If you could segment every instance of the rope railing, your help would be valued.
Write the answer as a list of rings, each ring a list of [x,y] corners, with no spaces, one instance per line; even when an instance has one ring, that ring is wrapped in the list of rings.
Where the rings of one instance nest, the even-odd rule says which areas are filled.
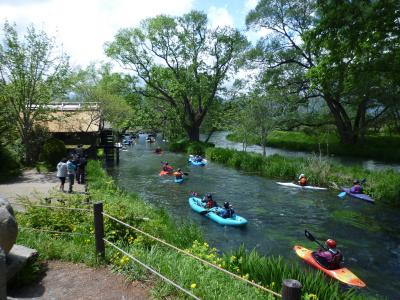
[[[52,230],[42,229],[27,227],[19,227],[19,229],[26,230],[36,231],[41,232],[55,233],[60,234],[77,235],[82,236],[93,236],[93,234],[82,233],[74,232],[68,232],[58,231]]]
[[[51,208],[60,209],[70,210],[77,211],[92,212],[92,209],[78,208],[70,207],[58,206],[40,205],[36,205],[25,203],[20,203],[21,205],[33,207]]]
[[[162,274],[155,270],[150,267],[122,249],[117,246],[109,241],[103,238],[104,241],[113,247],[118,250],[131,259],[152,273],[156,275],[162,279],[188,295],[194,299],[201,300],[200,298],[199,298],[189,291],[185,289],[171,280],[164,276]]]
[[[282,295],[274,291],[264,287],[256,283],[246,279],[240,276],[218,266],[190,253],[171,244],[159,238],[153,236],[118,219],[108,214],[103,212],[102,214],[107,217],[115,221],[144,235],[165,245],[179,252],[189,256],[205,264],[225,273],[233,277],[253,286],[264,291],[274,295],[275,296],[281,298]]]

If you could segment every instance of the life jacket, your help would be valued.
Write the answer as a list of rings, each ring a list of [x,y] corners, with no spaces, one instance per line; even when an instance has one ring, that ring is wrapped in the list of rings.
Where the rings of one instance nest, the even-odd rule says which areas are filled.
[[[175,172],[174,174],[177,180],[178,179],[182,179],[183,177],[183,173],[181,172]]]
[[[362,188],[360,184],[357,184],[353,186],[350,190],[351,193],[362,193]]]
[[[299,180],[299,184],[302,186],[305,186],[307,183],[307,179],[304,177],[303,177]]]
[[[328,260],[329,268],[329,269],[333,270],[335,269],[339,269],[340,267],[341,262],[343,261],[343,257],[342,253],[338,250],[329,249],[328,251],[332,254],[332,258],[329,262]]]

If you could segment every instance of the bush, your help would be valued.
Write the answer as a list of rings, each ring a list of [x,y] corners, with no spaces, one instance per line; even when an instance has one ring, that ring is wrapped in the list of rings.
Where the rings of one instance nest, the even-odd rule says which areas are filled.
[[[20,164],[16,156],[9,149],[2,147],[0,147],[0,162],[1,160],[0,169],[0,180],[2,180],[6,179],[10,177],[16,176],[20,174]]]
[[[67,150],[63,141],[62,141],[58,139],[52,138],[48,140],[47,140],[43,146],[41,150],[41,153],[40,158],[48,164],[52,166],[54,166],[60,161],[62,157],[66,156],[67,152]]]

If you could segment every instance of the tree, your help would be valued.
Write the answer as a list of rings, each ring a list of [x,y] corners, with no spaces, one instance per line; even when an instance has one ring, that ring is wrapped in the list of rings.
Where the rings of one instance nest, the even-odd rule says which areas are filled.
[[[369,93],[369,86],[383,86],[382,76],[369,76],[367,72],[358,72],[363,69],[369,71],[370,61],[363,53],[364,50],[351,52],[352,39],[361,34],[361,39],[354,39],[364,43],[369,41],[362,26],[353,26],[354,24],[361,25],[357,20],[368,20],[364,18],[357,18],[357,14],[362,12],[355,7],[361,8],[361,2],[368,6],[378,3],[382,6],[385,1],[344,1],[338,5],[339,9],[335,9],[337,1],[323,1],[317,2],[313,0],[301,1],[261,0],[253,11],[249,13],[246,20],[248,27],[257,29],[262,28],[266,29],[270,32],[265,38],[260,40],[257,46],[252,52],[250,57],[253,61],[264,66],[266,77],[270,79],[271,84],[283,90],[287,90],[287,94],[298,95],[297,102],[307,106],[310,101],[323,100],[328,108],[342,142],[348,144],[355,144],[370,123],[367,118],[372,122],[381,116],[385,109],[382,103],[376,106],[376,97]],[[378,22],[386,24],[385,17],[390,13],[379,15],[380,10],[376,12],[368,9],[368,19],[380,19],[369,24],[370,35],[378,34],[375,40],[388,39],[383,36],[384,30],[379,29]],[[389,22],[393,27],[395,23],[392,16]],[[391,89],[391,83],[387,82],[385,87]],[[353,85],[349,83],[359,82],[364,84]],[[329,57],[335,52],[335,60]],[[347,5],[353,9],[343,9]],[[380,48],[373,46],[374,52]],[[355,60],[364,64],[354,64]],[[346,51],[341,51],[342,45]],[[392,37],[397,36],[393,33]]]
[[[135,100],[133,89],[132,87],[135,83],[130,76],[111,72],[111,66],[107,64],[97,68],[93,65],[88,66],[85,70],[79,70],[74,77],[73,91],[78,99],[82,100],[85,105],[92,106],[94,101],[98,108],[94,110],[91,106],[88,110],[91,114],[91,123],[95,123],[107,121],[112,125],[113,129],[120,130],[126,129],[129,125],[130,120],[134,117],[134,112],[128,102],[134,102]]]
[[[204,13],[193,11],[180,17],[160,16],[145,20],[139,28],[123,29],[117,34],[114,41],[107,44],[106,49],[107,55],[118,61],[126,68],[134,72],[146,86],[137,86],[137,92],[146,97],[167,103],[176,114],[182,126],[191,140],[199,140],[199,129],[207,113],[214,102],[224,82],[233,69],[233,65],[247,46],[247,41],[239,32],[228,27],[213,29],[207,28],[207,17]]]
[[[26,163],[32,163],[34,151],[33,152],[35,128],[40,121],[48,120],[49,115],[46,105],[50,103],[52,99],[64,93],[69,83],[68,79],[69,73],[68,57],[63,53],[57,51],[55,40],[47,36],[45,32],[41,31],[37,32],[33,26],[28,27],[24,40],[20,40],[17,33],[15,25],[10,25],[7,21],[4,25],[4,37],[3,41],[0,45],[0,92],[1,102],[7,104],[7,110],[5,113],[6,120],[12,124],[16,124],[17,131],[24,147],[24,159]]]

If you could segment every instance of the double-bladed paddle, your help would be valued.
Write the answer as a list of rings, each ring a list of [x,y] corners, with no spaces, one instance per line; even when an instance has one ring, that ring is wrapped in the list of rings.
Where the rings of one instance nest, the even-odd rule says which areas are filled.
[[[339,192],[338,197],[342,199],[346,196],[347,192],[344,191],[340,193]],[[364,184],[366,182],[366,178],[365,178],[361,180],[360,185]]]
[[[328,250],[325,246],[318,241],[308,230],[305,230],[305,235],[309,240],[317,243],[322,249],[327,250]]]

